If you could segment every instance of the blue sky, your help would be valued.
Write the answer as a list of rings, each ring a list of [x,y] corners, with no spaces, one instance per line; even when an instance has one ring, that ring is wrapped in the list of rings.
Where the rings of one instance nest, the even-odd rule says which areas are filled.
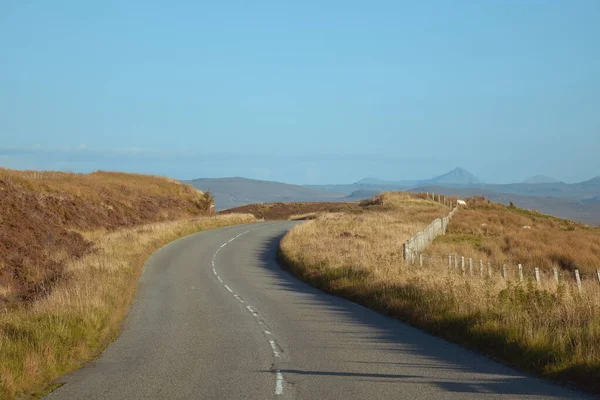
[[[572,183],[600,175],[600,2],[596,0],[348,1],[104,1],[100,2],[0,0],[0,165],[11,168],[59,169],[85,172],[102,168],[169,175],[178,178],[241,176],[298,183],[346,183],[368,176],[397,180],[427,178],[461,165],[487,182],[519,181],[541,172]]]

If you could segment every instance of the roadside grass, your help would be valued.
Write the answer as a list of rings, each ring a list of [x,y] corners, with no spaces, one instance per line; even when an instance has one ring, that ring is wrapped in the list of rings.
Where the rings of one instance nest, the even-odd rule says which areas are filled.
[[[54,379],[92,359],[111,341],[118,335],[119,325],[126,314],[134,294],[142,267],[149,255],[162,246],[178,238],[204,230],[256,221],[254,216],[246,214],[231,214],[168,222],[155,223],[112,231],[104,229],[82,233],[86,240],[94,244],[93,251],[82,257],[66,262],[62,278],[54,283],[48,295],[26,304],[14,305],[0,312],[0,398],[5,399],[42,392]]]
[[[396,196],[380,202],[380,211],[371,214],[325,214],[292,229],[280,242],[279,257],[282,264],[300,278],[326,291],[395,317],[434,334],[544,377],[572,385],[596,394],[600,392],[600,292],[592,281],[585,281],[581,295],[571,284],[538,287],[530,278],[522,283],[504,282],[496,271],[491,278],[465,275],[443,262],[427,263],[422,267],[403,264],[401,243],[437,216],[413,204],[413,199]],[[558,230],[571,224],[536,215],[536,221],[550,221]],[[473,246],[474,239],[468,233],[458,237]],[[453,217],[458,219],[466,210],[461,210]],[[491,212],[491,219],[498,217]]]

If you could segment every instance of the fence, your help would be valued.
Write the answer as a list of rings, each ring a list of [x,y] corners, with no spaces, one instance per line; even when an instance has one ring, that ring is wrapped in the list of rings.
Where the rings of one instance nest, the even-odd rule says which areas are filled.
[[[570,271],[557,268],[547,269],[526,266],[522,264],[495,264],[481,259],[477,260],[452,253],[447,256],[439,256],[423,253],[419,253],[409,260],[409,263],[425,267],[439,267],[445,264],[449,273],[457,274],[469,279],[500,279],[508,283],[521,284],[530,283],[543,290],[554,290],[563,284],[575,288],[580,294],[585,292],[586,288],[595,290],[600,289],[600,269],[590,272],[581,273],[578,269]]]
[[[457,210],[457,206],[445,217],[436,219],[421,232],[419,232],[412,237],[403,244],[403,253],[404,261],[414,263],[418,254],[422,253],[425,248],[439,235],[445,234],[448,224],[450,220]]]

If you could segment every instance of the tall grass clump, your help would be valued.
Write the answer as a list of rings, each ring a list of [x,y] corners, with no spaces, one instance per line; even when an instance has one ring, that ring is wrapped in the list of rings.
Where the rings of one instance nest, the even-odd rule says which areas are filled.
[[[279,256],[283,264],[299,277],[328,292],[344,297],[405,321],[413,325],[541,376],[574,385],[594,393],[600,393],[600,291],[594,281],[584,281],[581,294],[571,282],[538,284],[529,277],[523,281],[502,279],[496,269],[491,275],[476,273],[472,276],[460,269],[449,268],[447,258],[448,248],[444,248],[445,260],[427,259],[423,267],[405,264],[402,259],[402,243],[436,216],[423,206],[415,206],[414,199],[398,197],[386,203],[386,196],[368,204],[376,204],[372,212],[361,214],[343,214],[321,215],[292,229],[281,242]],[[536,214],[537,225],[569,232],[569,224]],[[489,220],[482,205],[477,213],[487,221],[502,217],[507,223],[508,217],[495,214],[496,206],[490,205]],[[468,210],[459,210],[450,224],[463,225]],[[515,217],[513,224],[523,226],[525,221]]]

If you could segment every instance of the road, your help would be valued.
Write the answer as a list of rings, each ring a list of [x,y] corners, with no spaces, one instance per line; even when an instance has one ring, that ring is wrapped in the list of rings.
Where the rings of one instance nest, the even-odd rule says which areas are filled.
[[[450,343],[342,299],[328,295],[294,278],[277,265],[276,252],[279,240],[294,222],[265,222],[206,231],[175,241],[152,255],[144,267],[137,293],[118,339],[107,347],[98,359],[61,379],[63,385],[48,395],[47,399],[326,399],[462,399],[585,398],[579,394],[521,373]]]

